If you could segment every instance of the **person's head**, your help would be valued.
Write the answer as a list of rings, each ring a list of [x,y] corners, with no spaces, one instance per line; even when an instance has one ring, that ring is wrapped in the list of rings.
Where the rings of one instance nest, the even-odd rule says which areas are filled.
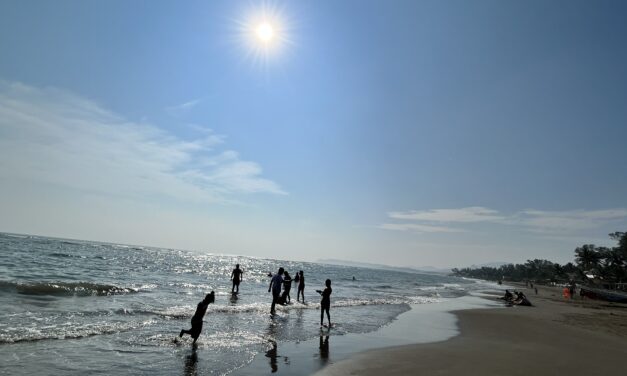
[[[284,275],[287,277],[289,277],[289,275],[288,271],[284,271]]]
[[[206,303],[214,303],[215,299],[215,295],[214,291],[211,291],[210,293],[205,296],[204,301]]]
[[[303,272],[301,269],[299,272],[300,276],[303,276]]]
[[[328,278],[325,282],[326,287],[329,287],[330,289],[331,285],[331,280],[329,279]]]
[[[236,264],[236,268],[239,269],[240,265],[238,264]]]
[[[282,267],[280,267],[278,271],[278,274],[281,275],[284,273],[284,268]]]

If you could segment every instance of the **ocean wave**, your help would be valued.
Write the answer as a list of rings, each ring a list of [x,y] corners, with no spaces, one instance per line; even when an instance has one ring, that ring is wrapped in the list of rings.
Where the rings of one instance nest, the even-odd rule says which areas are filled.
[[[86,324],[65,323],[63,324],[49,325],[45,327],[23,327],[0,331],[0,343],[8,343],[27,342],[56,339],[60,340],[65,339],[75,339],[98,335],[104,335],[134,330],[149,325],[154,324],[156,320],[147,320],[145,321],[123,322],[98,322]]]
[[[121,287],[113,285],[90,282],[41,282],[25,283],[10,281],[0,281],[0,290],[13,290],[20,294],[29,295],[59,295],[82,296],[103,296],[132,293],[144,290],[149,290],[157,286],[155,285],[146,285],[138,287]]]

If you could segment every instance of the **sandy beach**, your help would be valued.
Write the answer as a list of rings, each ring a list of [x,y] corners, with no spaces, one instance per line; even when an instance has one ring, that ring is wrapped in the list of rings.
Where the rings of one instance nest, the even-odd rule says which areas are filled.
[[[624,372],[623,360],[627,354],[627,306],[577,298],[570,300],[563,300],[560,288],[539,286],[537,295],[530,289],[519,286],[530,298],[535,307],[512,307],[504,309],[480,309],[456,311],[460,335],[445,341],[434,343],[410,345],[364,352],[320,370],[319,375],[419,375],[550,375],[583,374],[592,375],[615,374]]]

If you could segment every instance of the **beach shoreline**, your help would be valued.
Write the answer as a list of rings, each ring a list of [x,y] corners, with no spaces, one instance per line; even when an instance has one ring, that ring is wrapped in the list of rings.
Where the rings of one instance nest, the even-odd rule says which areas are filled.
[[[406,374],[469,375],[542,375],[583,374],[597,375],[621,372],[620,360],[627,356],[627,306],[578,298],[566,300],[562,298],[560,287],[538,286],[538,295],[523,285],[515,285],[516,289],[524,291],[533,303],[534,307],[510,307],[503,309],[484,308],[454,311],[460,334],[444,341],[392,347],[363,352],[324,368],[317,375],[402,375]],[[487,296],[487,300],[497,300],[496,296]]]

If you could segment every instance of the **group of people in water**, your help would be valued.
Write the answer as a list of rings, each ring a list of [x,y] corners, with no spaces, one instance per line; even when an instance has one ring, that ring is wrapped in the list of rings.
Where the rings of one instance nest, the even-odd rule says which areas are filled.
[[[304,290],[305,286],[305,281],[304,272],[301,270],[296,274],[293,280],[288,272],[281,266],[276,275],[268,274],[271,280],[267,291],[272,293],[271,314],[275,315],[275,305],[278,304],[282,305],[291,304],[291,299],[290,294],[292,282],[297,283],[297,301],[301,301],[305,304]],[[188,334],[193,338],[193,343],[195,344],[202,330],[203,318],[206,312],[208,305],[215,302],[215,294],[212,290],[202,301],[198,303],[197,308],[191,320],[192,327],[188,330],[182,329],[178,337]],[[332,291],[330,279],[326,279],[324,290],[316,290],[321,296],[321,301],[320,305],[321,313],[321,320],[320,325],[324,326],[324,314],[326,313],[329,328],[331,326],[330,311],[330,298]],[[239,284],[243,279],[244,272],[237,263],[231,274],[232,287],[231,294],[239,294]]]
[[[505,295],[499,299],[506,301],[509,305],[532,306],[531,302],[530,302],[522,291],[514,291],[513,295],[509,290],[505,290]]]

